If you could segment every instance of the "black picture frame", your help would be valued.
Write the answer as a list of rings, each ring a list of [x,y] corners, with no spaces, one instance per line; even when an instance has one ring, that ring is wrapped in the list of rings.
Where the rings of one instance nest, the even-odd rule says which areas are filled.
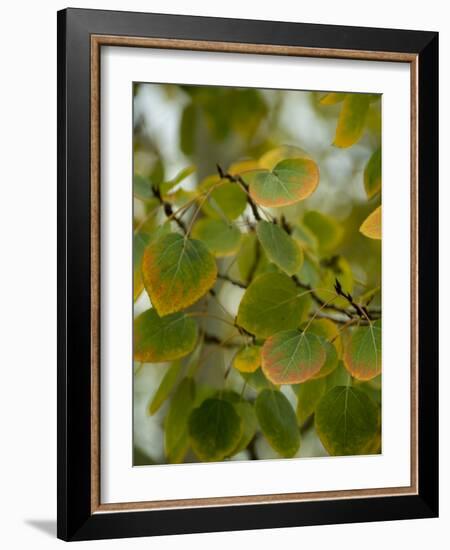
[[[438,33],[430,32],[184,16],[77,9],[58,11],[58,361],[58,537],[65,540],[79,540],[266,528],[435,517],[438,511]],[[90,90],[91,35],[128,36],[334,49],[343,51],[396,52],[416,54],[418,63],[418,311],[419,359],[418,382],[418,491],[416,495],[240,505],[92,513],[91,428],[91,254],[90,133],[91,129]]]

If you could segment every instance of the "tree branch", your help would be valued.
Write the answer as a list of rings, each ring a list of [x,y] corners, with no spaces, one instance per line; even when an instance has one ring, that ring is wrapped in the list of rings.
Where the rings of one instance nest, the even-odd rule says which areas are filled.
[[[175,221],[182,231],[186,234],[187,230],[185,223],[173,213],[172,205],[168,202],[164,200],[158,187],[153,186],[152,191],[153,189],[154,196],[158,199],[160,203],[163,207],[165,215],[169,218],[171,218]]]
[[[248,202],[252,210],[254,216],[257,221],[260,221],[261,219],[257,206],[252,199],[250,195],[248,186],[243,179],[239,176],[234,176],[228,173],[224,172],[220,165],[218,164],[216,165],[220,178],[230,180],[228,181],[238,183],[243,188],[246,193]]]

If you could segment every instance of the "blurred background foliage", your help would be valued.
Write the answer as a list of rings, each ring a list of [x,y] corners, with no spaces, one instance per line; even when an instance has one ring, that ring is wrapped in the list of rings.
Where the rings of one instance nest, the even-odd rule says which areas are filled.
[[[320,183],[315,192],[305,200],[277,210],[289,224],[295,225],[300,241],[310,241],[317,254],[306,253],[300,277],[308,285],[332,288],[337,276],[345,289],[360,297],[367,293],[372,307],[381,308],[381,241],[365,237],[359,230],[362,223],[381,202],[380,193],[370,191],[371,179],[370,166],[381,147],[381,100],[374,96],[368,104],[364,127],[358,140],[350,146],[337,146],[336,128],[343,105],[343,95],[321,92],[247,89],[235,88],[135,83],[133,91],[134,111],[133,147],[134,155],[134,210],[135,316],[150,308],[148,296],[142,289],[138,267],[151,234],[168,218],[158,209],[159,203],[149,190],[148,182],[170,193],[173,212],[191,200],[195,189],[218,177],[217,164],[233,174],[233,169],[252,168],[254,162],[268,152],[285,144],[303,149],[320,167]],[[177,384],[180,367],[161,363],[155,364],[134,362],[134,465],[168,462],[164,446],[164,427],[174,392],[189,391]],[[240,394],[243,389],[243,375],[234,369],[224,378],[236,350],[205,343],[186,361],[198,366],[196,354],[201,355],[201,366],[195,374],[201,396],[211,395],[215,389],[225,387]],[[244,289],[223,282],[214,287],[218,298],[207,301],[208,313],[224,317],[223,306],[231,317],[236,315]],[[308,416],[301,418],[302,443],[296,457],[327,455]],[[218,258],[220,270],[239,280],[253,251],[250,237],[243,241],[236,259]],[[280,457],[263,436],[257,433],[248,446],[235,455],[231,459],[260,459]],[[210,319],[197,319],[208,333],[219,341],[232,334],[226,324]],[[380,402],[381,381],[379,377],[359,385],[376,401]],[[267,382],[257,372],[243,390],[250,401],[258,388],[264,387]],[[282,391],[295,409],[297,402],[295,388],[283,386]],[[347,381],[348,375],[341,365],[334,375]],[[189,449],[183,461],[194,462],[199,458]],[[270,269],[267,260],[257,265],[261,273]],[[163,380],[167,382],[167,391],[160,388]],[[244,215],[235,224],[246,224]]]

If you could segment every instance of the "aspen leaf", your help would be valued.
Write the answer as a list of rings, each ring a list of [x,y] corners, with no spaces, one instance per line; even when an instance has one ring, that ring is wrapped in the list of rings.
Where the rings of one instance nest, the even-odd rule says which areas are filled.
[[[303,291],[297,287],[290,277],[282,273],[266,273],[256,278],[247,289],[240,303],[237,318],[237,324],[258,337],[266,338],[277,332],[298,327],[307,311],[311,302],[309,296],[305,296]]]
[[[238,250],[241,237],[240,231],[234,226],[222,220],[206,218],[196,221],[192,230],[192,237],[203,242],[211,253],[217,257],[223,257],[232,255]]]
[[[262,369],[266,377],[274,384],[297,384],[305,381],[311,378],[320,371],[326,360],[326,353],[324,347],[325,343],[323,339],[312,333],[298,330],[289,330],[276,333],[265,341],[262,351]]]
[[[202,209],[205,214],[212,218],[229,220],[233,220],[240,216],[245,210],[247,203],[247,195],[238,183],[221,180],[218,175],[213,175],[203,180],[199,187],[200,191],[207,194],[206,201],[202,195],[199,199],[202,203]],[[209,190],[214,187],[212,191]]]
[[[238,444],[242,434],[241,419],[234,407],[229,401],[223,399],[211,398],[206,400],[197,408],[192,411],[188,423],[190,443],[195,453],[201,460],[208,461],[218,461],[222,460],[232,452]]]
[[[154,196],[150,180],[139,174],[135,174],[133,178],[133,192],[134,196],[142,200],[148,200]]]
[[[382,228],[381,230],[382,222],[382,215],[381,206],[379,206],[368,216],[362,224],[360,228],[360,232],[367,237],[372,239],[376,239],[380,240],[382,237]]]
[[[269,260],[276,264],[281,269],[289,275],[297,273],[301,267],[303,260],[303,254],[301,249],[295,240],[287,234],[285,230],[276,224],[264,221],[259,221],[256,230],[259,240]]]
[[[250,373],[256,371],[260,367],[261,363],[261,346],[252,345],[241,348],[236,354],[233,360],[233,367],[241,372]]]
[[[174,388],[178,380],[180,374],[183,368],[183,365],[181,361],[175,361],[167,370],[162,380],[149,405],[148,410],[149,414],[151,415],[155,414],[166,400]]]
[[[325,106],[334,105],[342,102],[347,94],[345,93],[329,92],[331,93],[326,93],[319,101],[320,104]]]
[[[372,322],[367,326],[361,326],[348,332],[344,339],[344,351],[343,358],[345,366],[352,376],[360,380],[369,380],[376,377],[381,373],[382,363],[381,359],[382,353],[381,339],[382,335],[381,320]]]
[[[144,362],[165,362],[174,360],[183,357],[193,350],[197,341],[198,329],[196,322],[182,313],[177,313],[162,317],[157,314],[156,310],[152,308],[146,311],[136,318],[134,322],[134,360]]]
[[[257,204],[270,207],[278,207],[290,205],[305,199],[314,192],[319,182],[319,170],[315,162],[310,159],[301,158],[299,159],[287,159],[278,163],[272,171],[264,170],[249,171],[241,176],[249,187],[249,191],[252,198]]]
[[[304,215],[303,222],[317,238],[319,242],[319,251],[322,253],[326,253],[336,248],[342,240],[343,234],[342,226],[332,217],[317,211],[309,211]]]
[[[328,453],[334,456],[357,455],[365,453],[367,448],[372,442],[378,431],[379,418],[378,407],[364,392],[353,387],[341,386],[336,386],[327,392],[316,407],[315,416],[315,427],[321,441]]]
[[[171,401],[168,413],[165,420],[164,445],[166,457],[169,463],[182,463],[189,447],[188,422],[189,415],[194,405],[196,390],[194,381],[190,378],[184,378],[178,387]]]
[[[289,159],[311,159],[310,155],[305,151],[299,147],[290,145],[282,145],[266,152],[259,160],[258,166],[252,169],[260,168],[268,170],[272,170],[277,164],[284,160]]]
[[[381,191],[382,179],[382,167],[381,148],[378,148],[372,155],[367,164],[364,171],[364,185],[367,196],[369,199],[376,195],[377,193]]]
[[[299,424],[301,425],[314,413],[317,406],[327,389],[327,382],[325,378],[315,379],[309,380],[294,387],[294,390],[297,396],[297,408],[296,413]]]
[[[264,389],[258,396],[255,403],[255,409],[257,418],[262,431],[269,444],[277,453],[286,458],[290,458],[296,454],[300,446],[300,435],[294,410],[286,397],[279,390]]]
[[[214,285],[217,274],[217,268],[214,258],[202,242],[184,237],[175,233],[171,233],[160,238],[150,244],[145,251],[142,266],[142,273],[144,285],[154,306],[160,315],[164,315],[184,309],[197,301]]]
[[[348,94],[344,99],[342,108],[339,117],[334,141],[334,145],[338,147],[345,148],[349,147],[356,143],[362,136],[365,126],[371,98],[368,94]]]

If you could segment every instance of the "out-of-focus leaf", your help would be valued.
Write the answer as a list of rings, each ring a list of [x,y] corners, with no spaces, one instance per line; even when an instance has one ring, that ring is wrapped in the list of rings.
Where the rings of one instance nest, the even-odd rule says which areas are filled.
[[[262,369],[266,377],[276,385],[301,383],[311,378],[320,371],[326,360],[325,341],[313,333],[297,330],[289,330],[276,333],[265,341],[262,351]]]
[[[162,380],[149,405],[148,410],[149,414],[152,415],[156,413],[167,399],[177,383],[179,376],[183,368],[183,365],[181,361],[175,361],[167,370]]]
[[[208,249],[214,256],[219,257],[229,256],[235,253],[239,247],[241,236],[240,231],[233,225],[222,220],[207,218],[202,218],[196,222],[192,230],[192,236],[205,244]]]
[[[195,384],[192,378],[185,378],[179,385],[171,401],[169,410],[165,420],[164,443],[166,457],[169,463],[181,463],[186,455],[189,445],[188,427],[187,422],[195,400]]]
[[[381,191],[382,181],[382,167],[381,146],[373,153],[368,162],[365,168],[364,173],[364,185],[367,196],[369,199]]]
[[[293,228],[292,237],[298,242],[302,249],[305,249],[311,251],[316,251],[319,245],[318,239],[314,233],[307,227],[303,224],[296,224]]]
[[[341,225],[332,217],[317,211],[309,211],[305,213],[303,221],[307,228],[310,229],[317,238],[319,242],[319,251],[323,254],[335,250],[341,241],[344,233]]]
[[[328,453],[334,456],[357,455],[365,453],[368,445],[372,442],[378,431],[378,406],[363,392],[353,387],[337,386],[325,394],[316,408],[315,415],[315,427],[321,441]]]
[[[282,273],[267,273],[256,278],[247,289],[240,303],[237,318],[237,323],[251,333],[263,338],[270,336],[277,332],[298,327],[311,304],[308,296],[302,296],[302,292],[288,276]]]
[[[195,453],[201,460],[208,461],[218,461],[222,460],[234,450],[240,441],[242,434],[242,422],[240,417],[231,403],[223,399],[211,398],[203,402],[200,407],[193,410],[188,421],[190,443]]]
[[[212,175],[207,178],[200,184],[199,189],[203,194],[208,193],[206,200],[203,195],[199,199],[202,204],[202,209],[209,217],[229,220],[233,220],[240,216],[245,210],[247,202],[247,195],[238,183],[220,179],[218,175]],[[209,191],[214,186],[214,190]]]
[[[311,159],[310,155],[305,151],[298,147],[290,145],[282,145],[266,152],[259,160],[258,167],[264,169],[269,170],[273,170],[277,164],[284,160],[289,159]]]
[[[353,292],[354,281],[352,271],[349,263],[343,256],[332,256],[331,258],[322,261],[323,266],[321,275],[316,293],[324,302],[327,302],[333,298],[335,281],[338,280],[345,292]],[[349,304],[344,298],[341,297],[333,299],[332,304],[342,308],[347,308]]]
[[[362,224],[360,228],[360,232],[367,237],[372,239],[376,239],[380,240],[382,237],[382,215],[381,206],[379,206],[368,216]]]
[[[234,176],[238,176],[247,171],[254,170],[261,168],[261,167],[258,161],[254,159],[246,159],[234,163],[230,165],[228,169],[228,173]]]
[[[136,300],[139,296],[143,290],[144,286],[142,281],[141,270],[141,264],[144,252],[146,247],[150,241],[150,236],[146,233],[140,232],[136,232],[133,237],[133,288],[134,300]]]
[[[290,237],[279,225],[261,220],[257,225],[256,231],[260,242],[269,259],[289,275],[295,274],[301,267],[303,260],[303,254],[301,249],[295,240]]]
[[[146,200],[153,197],[153,192],[151,182],[146,178],[140,174],[136,174],[133,178],[133,192],[134,196],[142,200]]]
[[[309,380],[294,387],[294,390],[297,396],[297,408],[296,413],[299,424],[302,425],[314,412],[320,400],[327,390],[327,383],[325,378],[315,379]]]
[[[258,261],[258,253],[259,243],[257,239],[256,233],[253,232],[247,233],[242,236],[240,249],[237,254],[237,263],[242,280],[245,282],[249,281],[250,277],[255,274]]]
[[[381,338],[382,334],[381,323],[381,319],[370,323],[368,326],[361,326],[347,332],[344,341],[344,351],[343,358],[345,366],[354,378],[361,380],[369,380],[377,376],[381,373],[382,363],[381,359],[382,353]]]
[[[241,419],[242,434],[237,446],[228,454],[231,456],[237,454],[246,448],[255,435],[258,425],[255,411],[252,404],[244,400],[237,394],[233,392],[219,392],[220,398],[230,401]]]
[[[300,436],[295,413],[287,398],[279,391],[275,390],[265,389],[258,396],[255,403],[255,409],[257,418],[262,431],[269,444],[277,453],[286,458],[290,458],[296,454],[300,446]]]
[[[134,320],[134,360],[144,362],[163,362],[172,361],[188,354],[194,349],[197,340],[198,330],[196,322],[182,313],[176,313],[160,318],[155,309],[151,308],[143,313]]]
[[[339,116],[334,143],[335,146],[344,148],[349,147],[356,143],[363,135],[370,103],[370,96],[367,94],[359,94],[353,93],[346,96]]]
[[[260,367],[255,372],[249,373],[241,372],[241,376],[250,387],[257,391],[260,391],[264,389],[275,389],[275,387],[265,376]]]
[[[331,93],[326,93],[319,101],[320,104],[325,106],[334,105],[343,101],[345,98],[347,94],[345,93],[329,92]]]
[[[278,163],[272,171],[264,170],[257,170],[244,173],[242,177],[249,187],[249,191],[252,198],[257,204],[270,207],[278,207],[290,205],[303,200],[310,196],[314,192],[318,185],[319,181],[319,170],[314,160],[302,158],[300,159],[287,159]]]
[[[145,288],[149,295],[153,305],[161,316],[181,310],[193,304],[205,294],[214,285],[217,274],[217,267],[213,256],[202,242],[184,237],[179,234],[171,233],[160,238],[150,244],[145,251],[142,264],[142,275]]]
[[[250,373],[256,371],[260,367],[261,363],[261,346],[251,345],[240,348],[234,357],[233,362],[233,367],[239,370],[237,371]]]
[[[174,178],[168,181],[162,182],[159,187],[162,194],[165,195],[174,187],[180,183],[185,179],[195,172],[196,168],[194,165],[189,165],[191,166],[186,167],[179,172]]]

